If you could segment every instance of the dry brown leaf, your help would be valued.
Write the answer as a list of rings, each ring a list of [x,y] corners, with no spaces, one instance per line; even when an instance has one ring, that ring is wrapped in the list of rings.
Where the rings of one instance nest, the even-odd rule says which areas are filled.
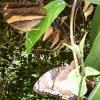
[[[64,47],[63,43],[70,44],[68,37],[63,37],[65,38],[61,41],[60,42],[56,47],[54,50],[60,50]]]
[[[85,1],[83,9],[83,12],[85,12],[88,8],[90,4],[90,2],[86,1]]]
[[[53,42],[51,46],[51,49],[59,40],[59,33],[55,31],[55,33],[54,31],[52,35],[53,39]]]
[[[53,31],[53,27],[51,25],[45,33],[43,37],[43,41],[47,40],[47,38],[48,38],[52,35]]]
[[[86,22],[87,21],[87,17],[93,12],[93,8],[94,8],[92,4],[89,2],[87,1],[86,0],[83,8],[83,12],[85,17]]]

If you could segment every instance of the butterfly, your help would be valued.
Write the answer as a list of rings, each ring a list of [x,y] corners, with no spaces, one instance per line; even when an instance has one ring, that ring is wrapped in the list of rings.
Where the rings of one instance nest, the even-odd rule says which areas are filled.
[[[14,3],[4,3],[0,4],[0,6],[2,9],[2,14],[6,22],[14,28],[22,32],[22,33],[26,32],[31,31],[32,28],[38,25],[41,21],[46,15],[46,10],[42,7],[37,4],[29,3],[21,3],[23,4],[16,2]]]
[[[73,65],[74,65],[73,61],[70,66],[66,63],[65,66],[61,67],[59,67],[52,69],[48,71],[39,78],[39,79],[35,84],[33,88],[34,91],[41,94],[42,93],[49,93],[55,95],[57,95],[63,98],[63,99],[67,99],[67,100],[71,99],[72,100],[71,98],[75,98],[75,96],[71,91],[69,88],[69,83],[66,81],[68,81],[67,78],[69,73],[74,69]]]

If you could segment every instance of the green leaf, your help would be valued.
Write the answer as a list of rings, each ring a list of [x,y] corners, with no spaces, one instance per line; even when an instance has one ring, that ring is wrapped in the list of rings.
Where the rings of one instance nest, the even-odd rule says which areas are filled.
[[[100,6],[100,0],[85,0],[83,1],[88,1],[95,4],[99,4]]]
[[[89,36],[90,34],[90,40],[92,44],[97,35],[100,31],[100,6],[97,6],[93,17],[91,29]],[[99,1],[100,1],[100,0],[99,0]]]
[[[91,67],[85,67],[84,69],[86,78],[88,76],[90,76],[99,75],[100,73],[100,72],[95,69]]]
[[[32,48],[35,44],[40,38],[49,27],[51,24],[57,17],[62,11],[66,6],[66,3],[62,0],[57,0],[53,1],[46,5],[45,8],[47,12],[47,15],[43,20],[36,28],[36,30],[31,31],[28,35],[25,41],[25,45],[27,53],[29,53],[30,52]]]
[[[67,79],[68,81],[69,87],[71,92],[77,96],[78,96],[79,92],[79,90],[81,79],[81,75],[79,73],[78,69],[76,69],[72,70],[69,74]],[[82,87],[81,88],[81,92],[80,96],[83,96],[86,92],[87,91],[86,82],[84,78],[83,77]],[[73,84],[74,84],[74,85],[73,86]]]
[[[86,59],[85,62],[85,66],[90,66],[98,70],[99,72],[100,70],[100,31],[96,37],[96,39],[95,39],[92,47],[89,54]]]
[[[100,78],[99,76],[99,81],[96,86],[91,93],[88,98],[88,100],[99,100],[100,98]]]

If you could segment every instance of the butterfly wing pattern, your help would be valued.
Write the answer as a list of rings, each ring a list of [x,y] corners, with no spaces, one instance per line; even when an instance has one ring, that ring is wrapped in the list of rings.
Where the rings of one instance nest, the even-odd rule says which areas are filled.
[[[38,93],[46,93],[44,92],[49,93],[55,95],[61,96],[64,100],[65,99],[69,100],[69,99],[74,97],[74,94],[68,89],[67,78],[68,74],[70,73],[73,68],[74,67],[70,67],[67,63],[65,67],[59,67],[52,69],[41,76],[37,82],[35,84],[33,88],[34,91]]]
[[[27,32],[29,31],[34,27],[40,23],[42,19],[46,16],[46,10],[42,7],[38,5],[21,4],[18,3],[7,3],[3,5],[2,13],[7,23],[9,24],[14,28],[23,32]]]

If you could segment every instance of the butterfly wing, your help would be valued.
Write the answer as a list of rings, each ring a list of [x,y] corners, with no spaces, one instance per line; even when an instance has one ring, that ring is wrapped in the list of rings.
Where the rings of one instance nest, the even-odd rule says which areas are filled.
[[[58,67],[51,70],[47,72],[39,78],[39,79],[35,84],[33,88],[34,91],[38,93],[46,92],[54,95],[58,95],[62,97],[64,99],[69,99],[73,97],[74,96],[70,90],[68,90],[68,86],[65,85],[69,85],[67,83],[67,77],[68,75],[66,74],[70,73],[70,71],[74,68],[67,66],[69,65],[64,65],[67,67]]]
[[[33,6],[33,4],[30,8],[30,6],[28,7],[24,7],[24,5],[20,6],[22,5],[16,6],[14,7],[13,5],[15,4],[13,4],[11,8],[10,4],[6,4],[8,5],[5,5],[3,11],[2,10],[3,14],[4,18],[5,18],[6,22],[16,29],[21,31],[24,32],[30,31],[30,30],[41,22],[41,18],[42,19],[46,16],[46,12],[44,8],[42,7]],[[16,5],[18,5],[17,3]]]
[[[57,95],[58,93],[55,91],[53,89],[54,82],[56,78],[62,70],[66,69],[66,67],[57,67],[59,68],[55,68],[47,72],[39,78],[39,79],[35,84],[33,88],[34,91],[38,93],[45,92]]]
[[[68,80],[68,76],[69,74],[73,69],[73,67],[68,67],[64,70],[62,70],[56,78],[54,83],[53,90],[57,91],[59,95],[60,96],[64,99],[67,99],[72,97],[75,95],[71,92],[70,88],[71,90],[70,85],[70,80]]]
[[[42,21],[38,19],[35,20],[31,20],[21,21],[11,23],[10,25],[16,29],[21,31],[22,32],[26,32],[31,31],[31,29],[37,25]]]

